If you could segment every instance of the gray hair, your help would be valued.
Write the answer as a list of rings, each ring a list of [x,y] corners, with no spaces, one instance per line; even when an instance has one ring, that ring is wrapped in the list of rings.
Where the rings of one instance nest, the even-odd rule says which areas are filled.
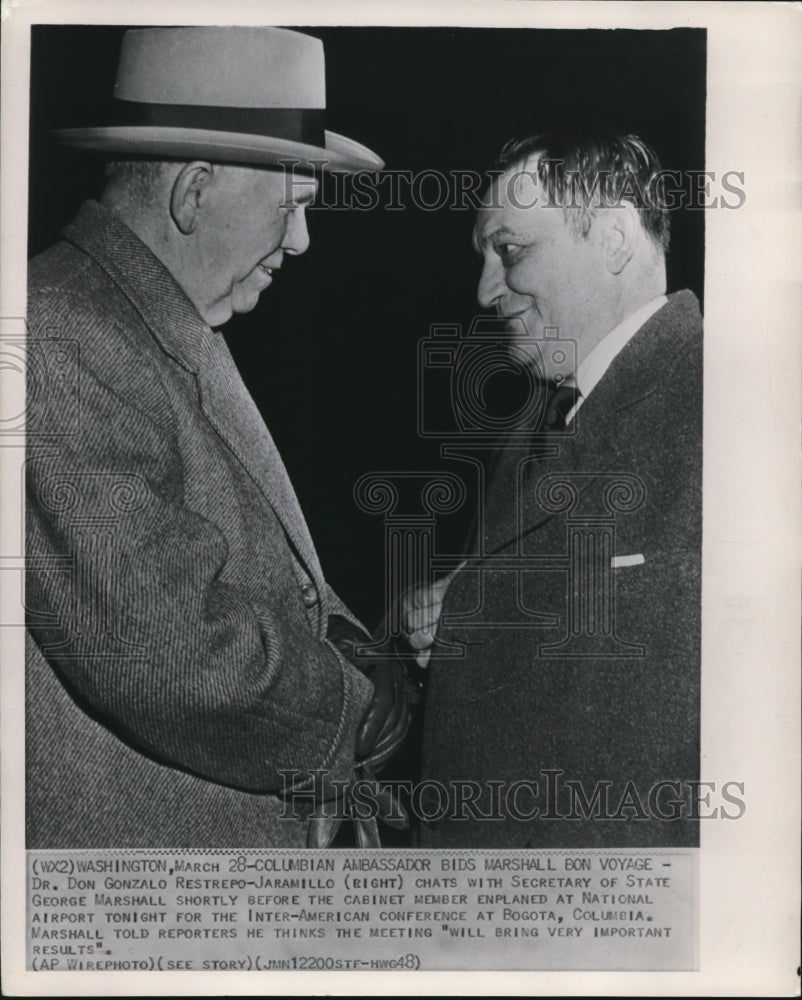
[[[104,170],[107,187],[112,187],[129,198],[147,202],[165,172],[175,161],[144,159],[134,159],[132,160],[112,160],[107,163]]]

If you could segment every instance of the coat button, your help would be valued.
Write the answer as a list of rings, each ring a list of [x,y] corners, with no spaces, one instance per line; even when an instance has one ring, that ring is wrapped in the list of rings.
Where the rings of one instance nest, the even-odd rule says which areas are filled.
[[[314,606],[318,601],[318,595],[314,583],[308,582],[301,587],[302,596],[305,604],[308,608]]]

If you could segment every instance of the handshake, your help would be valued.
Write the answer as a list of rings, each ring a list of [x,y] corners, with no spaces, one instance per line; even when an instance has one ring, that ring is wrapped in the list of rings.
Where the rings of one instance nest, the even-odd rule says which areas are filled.
[[[403,744],[412,723],[412,711],[421,699],[421,685],[409,676],[402,660],[390,657],[365,658],[356,656],[357,646],[370,644],[370,637],[344,618],[334,615],[329,617],[328,640],[373,684],[373,697],[361,722],[357,737],[355,778],[374,780],[376,774]],[[459,568],[432,585],[415,587],[402,597],[401,610],[407,648],[402,652],[414,651],[418,667],[425,668],[428,664],[446,590]],[[329,846],[339,823],[332,823],[325,814],[325,808],[321,807],[310,829],[309,846]],[[364,821],[354,817],[358,842],[362,847],[381,846],[375,819]],[[407,827],[406,817],[399,803],[388,793],[385,814],[378,817],[394,826]],[[400,822],[390,822],[390,815],[404,817]]]
[[[370,637],[340,616],[330,616],[328,638],[349,661],[373,683],[374,696],[359,729],[356,747],[357,759],[377,771],[402,744],[411,723],[411,707],[420,702],[420,687],[408,675],[401,660],[382,656],[376,659],[357,657],[356,652],[358,646],[370,643]],[[431,585],[414,587],[401,598],[401,614],[404,630],[403,642],[409,647],[398,652],[415,652],[415,661],[421,669],[428,665],[446,591],[461,566]]]
[[[375,769],[381,767],[401,745],[411,723],[411,707],[420,702],[420,687],[408,675],[401,660],[383,657],[375,659],[356,657],[357,646],[370,643],[370,638],[342,617],[332,616],[329,620],[328,638],[350,662],[370,680],[374,689],[373,699],[360,726],[356,747],[357,758],[368,763]],[[415,661],[422,669],[428,665],[446,592],[449,586],[463,564],[431,585],[414,587],[401,598],[401,617],[405,628],[403,642],[409,647],[398,652],[415,652]]]

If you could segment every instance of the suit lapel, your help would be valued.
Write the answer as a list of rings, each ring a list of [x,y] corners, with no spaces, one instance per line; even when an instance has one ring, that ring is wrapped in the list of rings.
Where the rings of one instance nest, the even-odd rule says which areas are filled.
[[[94,258],[130,301],[163,351],[196,378],[202,413],[270,503],[298,557],[322,594],[325,587],[318,559],[294,490],[274,442],[241,378],[222,335],[214,332],[204,323],[194,306],[166,269],[138,237],[110,212],[95,202],[87,202],[76,219],[64,232],[65,237]]]
[[[546,489],[546,477],[562,478],[572,473],[571,482],[580,495],[588,488],[591,479],[575,477],[577,472],[590,473],[607,471],[614,453],[609,422],[592,419],[593,414],[584,412],[586,406],[590,409],[590,399],[575,416],[574,434],[539,436],[537,440],[550,444],[558,439],[558,452],[541,458],[537,453],[538,445],[534,445],[531,458],[521,463],[522,454],[518,449],[506,450],[498,465],[488,503],[488,515],[486,519],[486,554],[512,547],[519,549],[524,538],[555,516],[555,512],[547,510],[540,501],[537,488]]]

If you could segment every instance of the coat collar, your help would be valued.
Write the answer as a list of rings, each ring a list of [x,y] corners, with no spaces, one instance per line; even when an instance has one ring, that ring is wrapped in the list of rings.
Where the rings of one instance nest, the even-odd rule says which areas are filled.
[[[202,412],[271,504],[296,552],[322,593],[325,587],[318,559],[295,493],[275,444],[237,369],[222,335],[210,329],[179,285],[158,258],[116,215],[97,202],[88,200],[82,207],[77,217],[64,231],[63,236],[94,259],[132,304],[163,351],[196,378]]]
[[[159,259],[117,215],[96,201],[91,200],[84,203],[75,219],[65,229],[62,235],[94,259],[134,306],[163,350],[183,367],[195,375],[200,369],[204,353],[203,342],[214,335],[183,290]],[[165,315],[169,315],[169,322],[165,322]]]
[[[697,298],[692,291],[684,290],[669,296],[667,303],[650,318],[633,337],[612,362],[606,374],[584,406],[608,409],[619,412],[658,390],[666,372],[688,357],[689,350],[702,331],[702,319]]]

